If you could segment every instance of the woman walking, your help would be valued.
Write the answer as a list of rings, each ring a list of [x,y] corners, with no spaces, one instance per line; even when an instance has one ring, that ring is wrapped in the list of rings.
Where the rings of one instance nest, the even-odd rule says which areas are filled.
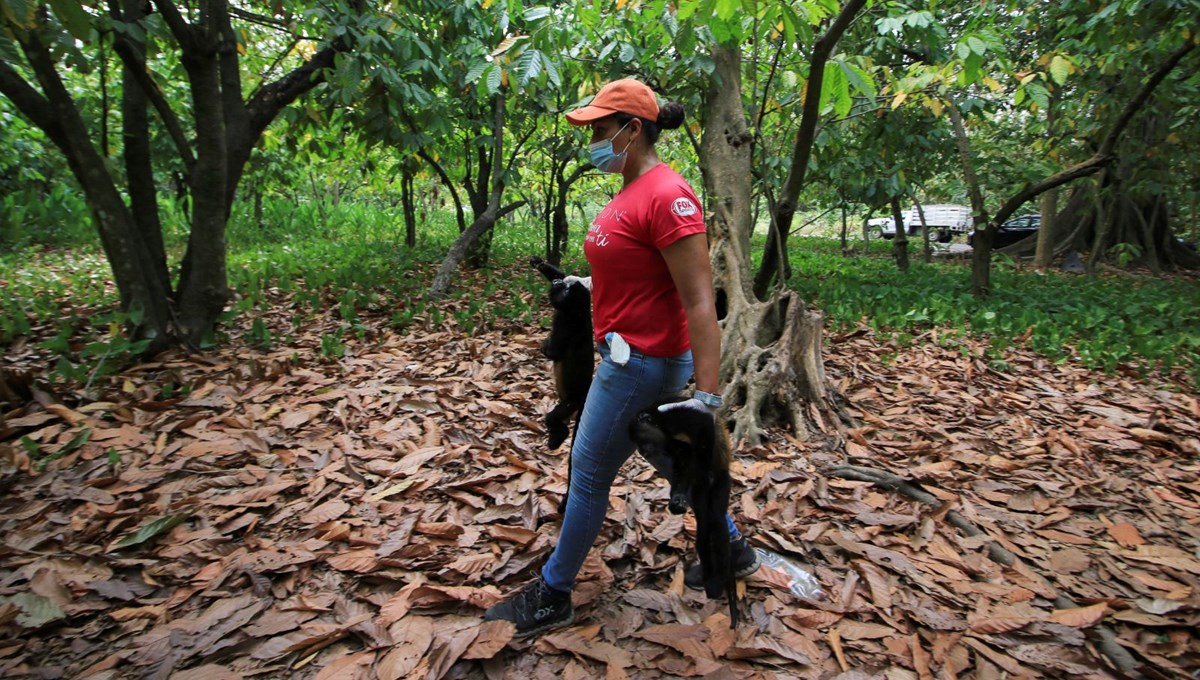
[[[623,79],[606,84],[588,105],[565,114],[570,124],[591,127],[590,161],[599,170],[623,175],[623,187],[590,224],[583,249],[593,276],[578,280],[592,290],[594,331],[601,360],[581,414],[572,448],[570,489],[558,542],[537,579],[486,612],[485,620],[511,620],[522,638],[574,622],[571,592],[578,572],[600,532],[608,507],[610,490],[618,471],[635,449],[627,433],[633,416],[662,398],[682,391],[695,373],[693,398],[670,407],[695,409],[710,413],[721,406],[719,383],[720,340],[705,227],[699,201],[686,180],[659,159],[654,149],[661,130],[679,128],[685,115],[679,103],[659,104],[652,90],[638,80]],[[758,568],[757,555],[729,519],[732,558],[736,576],[746,576]],[[704,587],[698,563],[684,577],[690,588]],[[670,461],[650,460],[662,472]]]

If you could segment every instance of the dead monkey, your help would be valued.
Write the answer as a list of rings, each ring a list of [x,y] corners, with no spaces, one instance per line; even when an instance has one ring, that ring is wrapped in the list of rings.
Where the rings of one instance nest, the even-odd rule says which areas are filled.
[[[555,311],[549,336],[542,345],[542,353],[553,362],[553,370],[559,402],[546,417],[548,445],[551,450],[557,449],[568,437],[572,419],[577,420],[582,411],[591,384],[594,366],[594,346],[591,310],[591,294],[587,287],[577,282],[565,283],[566,274],[535,255],[529,261],[551,284],[549,299]],[[567,495],[563,496],[559,511],[565,510]],[[568,453],[568,486],[570,478],[570,461]]]
[[[727,513],[731,488],[729,435],[724,426],[709,413],[686,408],[658,410],[661,404],[682,401],[682,396],[660,402],[640,412],[630,424],[630,437],[647,459],[667,459],[671,462],[669,511],[675,514],[683,514],[690,504],[696,517],[697,534],[696,543],[708,597],[715,598],[725,594],[729,602],[731,627],[737,628],[739,620],[739,608],[731,554]]]

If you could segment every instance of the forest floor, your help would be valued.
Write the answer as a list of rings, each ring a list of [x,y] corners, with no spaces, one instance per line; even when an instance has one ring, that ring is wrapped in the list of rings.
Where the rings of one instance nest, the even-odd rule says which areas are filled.
[[[576,624],[529,641],[513,641],[509,624],[481,622],[482,610],[532,577],[555,543],[567,450],[546,451],[541,416],[555,403],[538,327],[498,321],[489,328],[374,331],[338,359],[322,358],[319,320],[286,347],[256,351],[238,337],[203,355],[169,355],[130,367],[82,393],[35,386],[31,399],[0,411],[0,676],[7,678],[146,678],[204,680],[235,678],[785,678],[1122,677],[1115,664],[1150,677],[1190,677],[1200,658],[1200,399],[1163,379],[1099,374],[1012,348],[1001,374],[969,348],[951,352],[929,337],[899,346],[864,329],[825,338],[827,370],[856,422],[833,447],[770,429],[767,442],[735,451],[733,512],[755,545],[810,566],[826,595],[806,600],[792,593],[785,573],[765,567],[743,582],[743,625],[730,631],[727,604],[684,589],[681,574],[694,553],[692,518],[668,514],[666,484],[636,455],[618,477],[607,522],[575,590]],[[847,465],[898,475],[943,502],[939,508],[849,475]],[[286,318],[291,300],[277,296],[270,311]]]

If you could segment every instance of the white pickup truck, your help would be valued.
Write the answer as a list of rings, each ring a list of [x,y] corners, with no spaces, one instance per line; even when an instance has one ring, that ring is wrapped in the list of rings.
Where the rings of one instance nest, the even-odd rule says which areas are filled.
[[[922,206],[926,225],[939,243],[945,243],[950,241],[956,233],[966,234],[973,230],[973,222],[971,210],[968,206],[949,204],[933,204]],[[896,235],[893,218],[889,216],[868,220],[868,230],[885,239],[891,239]],[[908,235],[915,235],[919,233],[921,222],[917,208],[914,206],[902,215]]]

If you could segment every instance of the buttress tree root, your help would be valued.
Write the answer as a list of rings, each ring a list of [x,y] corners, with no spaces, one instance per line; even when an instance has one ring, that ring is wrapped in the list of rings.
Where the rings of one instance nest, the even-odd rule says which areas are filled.
[[[752,261],[750,255],[751,211],[751,141],[740,94],[741,53],[735,45],[714,50],[716,69],[713,88],[709,91],[703,115],[705,122],[700,152],[709,207],[708,221],[711,259],[722,333],[721,373],[726,410],[734,439],[753,445],[761,442],[763,425],[774,422],[790,423],[798,439],[826,438],[826,444],[836,448],[845,412],[838,412],[836,391],[827,381],[822,358],[822,313],[809,308],[796,292],[781,288],[760,302],[753,290]]]

